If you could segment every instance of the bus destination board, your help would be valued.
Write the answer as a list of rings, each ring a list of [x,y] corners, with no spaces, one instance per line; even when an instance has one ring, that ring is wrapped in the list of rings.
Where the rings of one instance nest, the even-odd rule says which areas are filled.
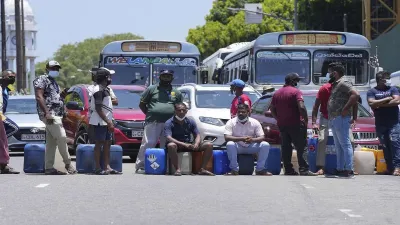
[[[284,45],[344,45],[346,41],[346,36],[343,34],[331,34],[305,33],[301,33],[299,34],[283,34],[279,36],[279,44]]]
[[[181,51],[181,44],[174,42],[161,42],[141,41],[132,41],[128,42],[123,42],[122,45],[122,50],[125,52],[165,52],[176,53]]]

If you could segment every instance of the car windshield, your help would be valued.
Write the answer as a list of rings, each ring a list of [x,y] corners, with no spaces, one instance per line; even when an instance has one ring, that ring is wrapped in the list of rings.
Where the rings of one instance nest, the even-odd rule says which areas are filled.
[[[196,96],[195,98],[196,102],[196,106],[199,108],[229,108],[231,107],[231,103],[235,95],[233,94],[228,90],[223,90],[207,91],[201,90],[203,91],[196,91]],[[260,96],[257,92],[253,91],[244,91],[244,95],[245,93],[249,97],[253,104]]]
[[[307,110],[308,116],[312,116],[312,110],[315,102],[316,96],[313,96],[309,95],[307,96],[303,96],[304,100],[304,103]],[[371,117],[371,116],[367,110],[360,104],[359,103],[358,112],[358,117]]]
[[[138,91],[115,89],[113,89],[113,91],[118,99],[118,105],[113,107],[116,109],[138,109],[139,107],[140,99],[142,92]]]
[[[37,114],[36,101],[34,98],[24,99],[20,99],[10,98],[8,102],[7,111],[5,114]]]
[[[294,72],[300,75],[304,79],[301,79],[300,83],[308,84],[310,81],[310,53],[307,51],[294,51],[282,50],[266,51],[262,50],[262,51],[257,52],[256,69],[256,82],[259,84],[264,84],[268,83],[273,84],[284,84],[286,75]]]
[[[159,82],[159,73],[160,71],[165,69],[174,71],[174,78],[172,82],[172,84],[177,85],[181,85],[185,83],[196,83],[197,77],[197,72],[196,67],[195,65],[191,66],[186,66],[166,65],[153,65],[153,82],[154,84]]]

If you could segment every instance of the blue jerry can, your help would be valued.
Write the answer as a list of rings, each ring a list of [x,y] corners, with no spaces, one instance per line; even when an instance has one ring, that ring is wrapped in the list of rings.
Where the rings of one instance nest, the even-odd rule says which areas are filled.
[[[337,162],[336,151],[335,149],[333,136],[328,136],[327,146],[326,149],[325,168],[325,173],[328,174],[332,174],[334,173],[337,166]]]
[[[45,144],[26,144],[24,148],[24,164],[23,169],[25,173],[44,173],[45,171]]]
[[[237,157],[238,162],[239,166],[239,175],[252,175],[254,171],[254,156],[251,154],[238,154]]]
[[[76,166],[78,173],[93,173],[95,169],[94,152],[94,144],[81,144],[77,146],[76,153]]]
[[[281,152],[280,148],[270,148],[267,161],[265,167],[268,171],[274,175],[279,175],[281,172]]]
[[[115,170],[119,172],[122,172],[123,158],[123,150],[121,146],[119,145],[111,145],[110,152],[110,167]],[[101,156],[101,165],[102,169],[106,169],[104,167],[104,163],[102,155]]]
[[[308,139],[308,154],[307,158],[309,166],[309,170],[314,173],[317,172],[317,167],[316,163],[317,159],[318,139],[319,138],[314,137]]]
[[[222,150],[214,150],[213,153],[213,173],[216,175],[221,175],[225,174],[230,171],[229,166],[229,161],[228,156],[226,151]]]
[[[167,155],[165,150],[164,149],[154,148],[150,148],[145,150],[145,172],[146,174],[159,175],[165,175],[167,170]]]

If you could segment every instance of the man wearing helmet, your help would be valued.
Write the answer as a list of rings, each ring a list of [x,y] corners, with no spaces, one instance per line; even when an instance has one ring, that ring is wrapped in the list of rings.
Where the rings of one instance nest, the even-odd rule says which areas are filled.
[[[237,116],[238,109],[238,105],[240,104],[244,104],[248,105],[251,114],[251,111],[252,103],[250,99],[247,95],[243,93],[243,89],[245,88],[245,82],[239,79],[235,79],[230,83],[231,87],[231,91],[234,95],[235,93],[235,98],[232,100],[230,112],[231,112],[231,118],[233,118]]]
[[[139,106],[143,113],[146,114],[144,133],[136,162],[136,173],[143,173],[144,171],[145,150],[148,148],[152,148],[156,146],[157,142],[160,141],[160,146],[165,146],[166,142],[166,138],[163,134],[164,128],[164,123],[174,115],[175,110],[174,105],[182,102],[182,96],[180,91],[172,87],[171,83],[173,79],[174,71],[168,70],[162,70],[160,73],[160,82],[157,84],[149,86],[142,94]]]
[[[65,167],[69,174],[73,174],[78,173],[73,166],[72,166],[67,144],[66,133],[62,123],[62,119],[64,115],[64,105],[63,100],[68,90],[64,88],[64,91],[60,92],[60,88],[55,79],[55,78],[59,76],[59,71],[61,68],[60,64],[56,61],[52,60],[46,64],[46,70],[47,74],[45,75],[38,76],[33,82],[35,90],[35,95],[37,103],[37,109],[39,117],[46,125],[46,140],[45,163],[45,175],[66,175],[67,173],[58,170],[54,168],[55,155],[57,146],[65,164]]]

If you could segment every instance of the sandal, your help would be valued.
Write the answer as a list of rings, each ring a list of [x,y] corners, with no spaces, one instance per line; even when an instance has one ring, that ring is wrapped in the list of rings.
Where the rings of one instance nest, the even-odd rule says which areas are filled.
[[[270,176],[274,175],[266,170],[262,170],[260,171],[256,171],[256,175],[261,176]]]
[[[94,173],[96,175],[108,175],[107,171],[105,171],[101,169],[97,169]]]
[[[67,173],[65,173],[65,172],[54,169],[48,169],[45,171],[45,175],[67,175]]]
[[[207,170],[203,169],[202,168],[198,174],[199,175],[201,175],[214,176],[216,175]]]
[[[233,170],[229,172],[224,175],[230,176],[234,176],[239,175],[239,172],[234,170]]]
[[[1,169],[0,173],[3,174],[18,174],[21,173],[17,171],[13,168],[8,166],[6,166],[2,169]]]
[[[394,176],[400,176],[400,168],[395,168],[394,172],[393,173]]]
[[[113,170],[106,171],[110,174],[115,175],[120,175],[123,173],[116,170],[112,169]]]
[[[182,173],[180,171],[176,171],[174,174],[174,176],[182,176]]]

